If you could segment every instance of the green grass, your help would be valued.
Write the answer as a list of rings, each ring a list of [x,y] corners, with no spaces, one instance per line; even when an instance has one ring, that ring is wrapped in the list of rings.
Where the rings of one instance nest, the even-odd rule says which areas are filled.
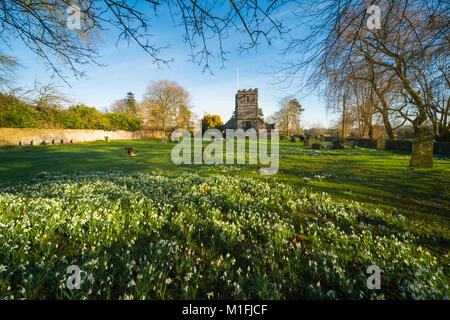
[[[59,146],[0,149],[0,239],[4,244],[0,250],[0,298],[239,298],[448,298],[448,252],[450,241],[450,160],[436,160],[433,169],[410,169],[408,155],[401,152],[369,150],[312,150],[297,143],[284,142],[280,143],[280,168],[277,175],[260,176],[257,165],[174,165],[169,158],[173,143],[162,144],[157,140],[98,142]],[[77,264],[86,272],[85,285],[81,291],[67,290],[64,286],[65,268],[70,264]],[[381,292],[370,291],[365,287],[366,267],[376,263],[384,271]],[[125,146],[134,146],[138,154],[135,158],[125,156]]]
[[[449,241],[450,209],[450,160],[435,160],[433,169],[409,169],[409,155],[400,151],[378,151],[371,149],[349,150],[312,150],[297,143],[280,142],[280,167],[277,175],[269,177],[260,175],[255,165],[241,166],[240,175],[263,179],[272,179],[290,184],[296,187],[306,187],[316,192],[326,192],[337,198],[358,201],[393,214],[398,213],[411,217],[411,231],[418,230],[439,238],[445,241]],[[29,181],[38,173],[42,171],[68,173],[99,170],[120,170],[124,172],[148,172],[159,169],[163,172],[178,174],[185,172],[198,173],[206,176],[221,173],[226,170],[227,166],[195,165],[174,165],[170,158],[170,153],[175,143],[162,144],[158,139],[128,141],[96,142],[68,145],[0,149],[0,186],[14,184],[20,181]],[[136,158],[126,157],[124,147],[133,145],[139,154]]]

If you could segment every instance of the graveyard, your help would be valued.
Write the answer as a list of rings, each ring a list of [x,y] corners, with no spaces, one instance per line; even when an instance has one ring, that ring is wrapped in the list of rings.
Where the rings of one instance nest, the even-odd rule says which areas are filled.
[[[119,300],[154,300],[126,305],[171,318],[240,316],[282,318],[283,311],[303,315],[307,306],[318,317],[326,310],[335,316],[340,306],[348,317],[347,304],[317,305],[312,300],[450,300],[450,73],[449,63],[450,5],[442,0],[378,1],[353,0],[221,1],[107,1],[85,0],[43,1],[1,1],[0,74],[0,300],[115,300],[100,312],[123,309]],[[14,315],[22,309],[13,301]]]
[[[174,165],[170,157],[174,142],[162,143],[160,139],[102,141],[63,145],[1,148],[0,153],[0,238],[2,242],[0,268],[0,299],[328,299],[440,299],[448,297],[448,270],[450,179],[448,160],[435,158],[433,169],[413,169],[409,167],[409,153],[401,151],[361,148],[327,149],[316,150],[298,141],[281,140],[279,151],[279,169],[277,175],[259,175],[258,164],[210,165]],[[78,265],[82,271],[80,290],[69,290],[65,285],[67,265]],[[378,265],[383,272],[381,290],[370,290],[366,285],[368,265]],[[126,156],[130,147],[137,156]]]

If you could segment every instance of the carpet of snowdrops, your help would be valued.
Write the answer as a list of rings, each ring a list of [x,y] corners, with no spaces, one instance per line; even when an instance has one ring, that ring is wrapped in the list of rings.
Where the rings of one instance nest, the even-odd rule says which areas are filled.
[[[448,279],[443,266],[428,250],[420,245],[414,235],[403,231],[401,227],[404,217],[388,215],[378,210],[368,209],[356,202],[337,202],[325,194],[316,194],[272,181],[240,177],[232,174],[204,177],[195,174],[169,175],[158,172],[133,174],[112,171],[67,175],[42,173],[30,184],[0,188],[0,299],[298,299],[425,299],[448,298]],[[375,264],[383,271],[380,290],[367,289],[367,267]],[[82,271],[80,289],[67,289],[67,268],[76,264]]]

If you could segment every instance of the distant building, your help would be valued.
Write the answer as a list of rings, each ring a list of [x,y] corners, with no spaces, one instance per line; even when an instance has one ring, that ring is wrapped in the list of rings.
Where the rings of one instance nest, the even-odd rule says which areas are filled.
[[[262,117],[258,113],[259,106],[258,105],[258,89],[256,88],[254,89],[247,89],[239,90],[235,96],[235,110],[232,117],[224,124],[224,129],[242,129],[247,130],[252,128],[258,131],[260,129],[273,129],[275,124],[270,124],[266,123]]]

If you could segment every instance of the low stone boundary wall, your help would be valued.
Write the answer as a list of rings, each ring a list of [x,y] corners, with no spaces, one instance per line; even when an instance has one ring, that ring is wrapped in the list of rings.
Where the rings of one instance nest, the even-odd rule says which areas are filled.
[[[435,154],[446,155],[450,155],[450,142],[435,142],[433,146],[433,153]]]
[[[412,141],[408,140],[395,140],[385,139],[385,146],[386,150],[400,150],[412,152]],[[377,140],[358,138],[345,138],[345,144],[350,145],[355,141],[360,147],[369,148],[377,148]],[[450,155],[450,142],[442,142],[434,142],[433,147],[433,153],[443,155]]]
[[[101,140],[105,140],[105,137],[109,137],[110,140],[128,140],[135,139],[160,138],[164,135],[162,131],[154,130],[147,130],[129,131],[121,130],[113,131],[82,129],[49,129],[27,128],[0,128],[0,146],[11,146],[18,145],[25,146],[47,144],[59,144],[76,143]]]
[[[412,151],[412,141],[408,140],[388,140],[390,139],[386,140],[386,149],[389,150],[395,150]]]

